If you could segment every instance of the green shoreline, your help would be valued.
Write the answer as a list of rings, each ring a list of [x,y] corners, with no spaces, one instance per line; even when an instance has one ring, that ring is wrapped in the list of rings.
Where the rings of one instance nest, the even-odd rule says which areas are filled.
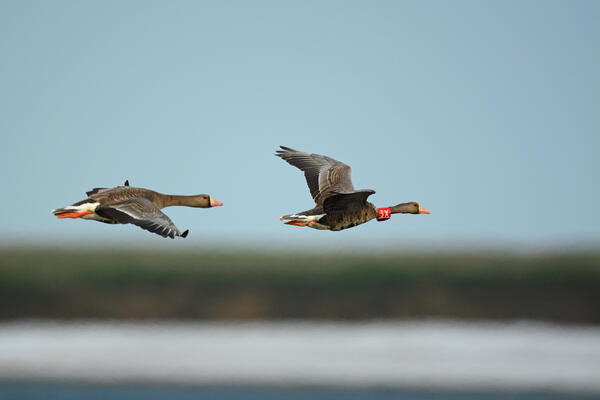
[[[522,255],[494,253],[426,254],[323,254],[309,256],[298,253],[222,252],[189,252],[111,249],[74,251],[18,248],[13,250],[0,248],[0,319],[34,318],[197,319],[268,319],[291,318],[340,319],[404,318],[429,317],[479,319],[535,319],[567,323],[600,323],[600,252]]]

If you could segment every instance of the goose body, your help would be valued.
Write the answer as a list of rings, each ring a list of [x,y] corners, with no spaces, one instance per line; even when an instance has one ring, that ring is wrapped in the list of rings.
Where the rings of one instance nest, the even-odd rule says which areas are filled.
[[[313,209],[280,217],[286,224],[298,226],[306,226],[316,229],[337,231],[353,227],[377,218],[382,220],[390,218],[392,213],[430,214],[416,202],[402,203],[392,207],[379,209],[366,199],[376,191],[368,189],[355,190],[351,180],[351,167],[330,157],[312,153],[308,153],[292,149],[281,145],[281,149],[276,151],[277,156],[303,171],[310,191],[316,205]]]
[[[95,188],[90,191],[86,192],[87,198],[66,207],[50,211],[59,218],[80,218],[113,224],[124,224],[131,223],[151,232],[167,237],[173,238],[177,236],[186,237],[189,231],[187,230],[181,233],[168,216],[161,211],[162,208],[173,206],[184,206],[205,208],[223,205],[207,194],[184,196],[163,194],[149,189],[132,187],[127,180],[124,185],[111,188]]]

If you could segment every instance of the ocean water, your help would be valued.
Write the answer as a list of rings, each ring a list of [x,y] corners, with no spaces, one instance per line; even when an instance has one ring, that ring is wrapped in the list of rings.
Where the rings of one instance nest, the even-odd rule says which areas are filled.
[[[589,400],[594,397],[572,394],[497,393],[418,392],[387,390],[346,390],[295,388],[249,388],[227,387],[213,388],[142,386],[129,385],[113,386],[58,384],[22,383],[18,384],[0,384],[0,400],[103,400],[107,399],[120,400],[287,400],[443,400]]]
[[[99,398],[136,399],[185,399],[189,398],[248,399],[389,399],[567,399],[600,397],[600,326],[564,326],[525,321],[506,323],[446,321],[376,321],[359,323],[290,321],[280,322],[159,322],[129,323],[109,321],[21,321],[0,324],[0,399],[94,399]]]

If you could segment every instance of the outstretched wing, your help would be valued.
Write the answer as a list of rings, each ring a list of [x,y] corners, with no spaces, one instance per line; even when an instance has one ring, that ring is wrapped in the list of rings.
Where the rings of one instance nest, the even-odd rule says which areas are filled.
[[[322,205],[325,198],[335,192],[353,192],[354,188],[351,179],[351,169],[348,165],[329,157],[321,155],[299,151],[281,145],[281,150],[276,150],[276,156],[279,156],[290,164],[298,168],[304,172],[307,183],[312,196],[318,206]]]
[[[187,231],[182,234],[180,232],[168,216],[158,209],[150,200],[143,198],[135,198],[137,199],[127,200],[122,202],[99,207],[95,211],[98,215],[114,219],[120,223],[131,223],[151,232],[158,234],[164,237],[174,238],[176,236],[181,236],[186,237]]]
[[[373,190],[360,190],[348,193],[334,193],[324,199],[323,210],[327,213],[336,212],[355,211],[363,208],[366,204],[369,196],[376,192]]]

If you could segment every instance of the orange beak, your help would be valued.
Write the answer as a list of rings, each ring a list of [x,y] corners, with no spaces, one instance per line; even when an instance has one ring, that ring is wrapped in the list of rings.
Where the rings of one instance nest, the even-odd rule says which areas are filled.
[[[211,207],[218,206],[223,206],[223,203],[216,201],[214,198],[210,197],[210,205]]]
[[[425,209],[419,205],[419,214],[430,214],[430,211],[429,211]]]

